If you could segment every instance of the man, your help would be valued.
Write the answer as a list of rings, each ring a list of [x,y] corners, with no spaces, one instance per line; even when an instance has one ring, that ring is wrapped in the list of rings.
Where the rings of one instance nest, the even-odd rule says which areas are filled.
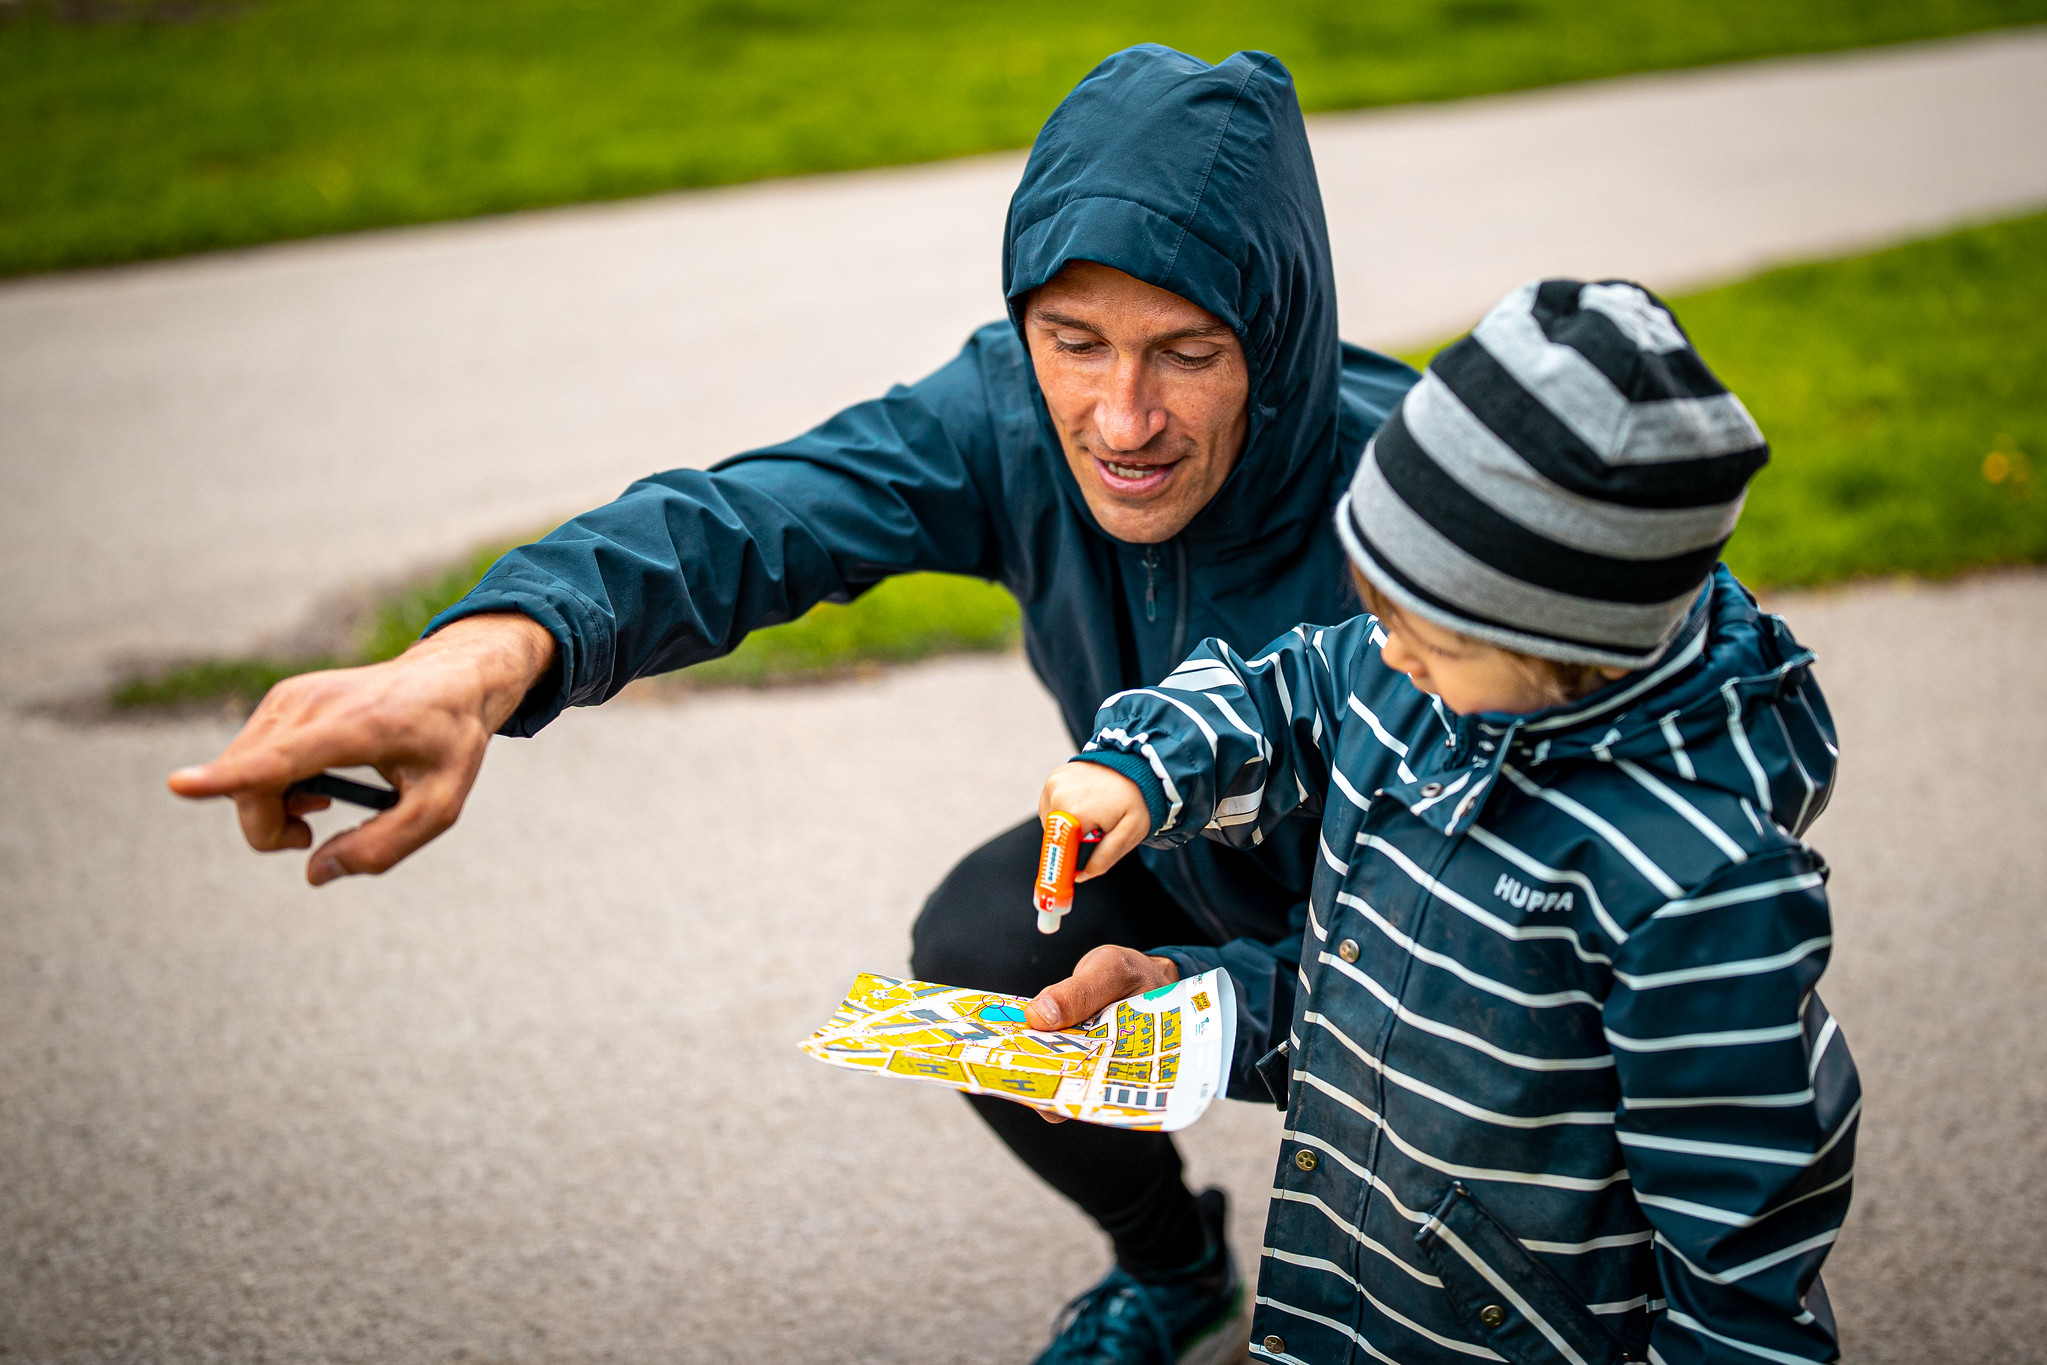
[[[234,796],[247,840],[258,849],[309,848],[308,801],[282,796],[285,786],[326,766],[373,763],[401,790],[395,809],[323,845],[308,863],[311,882],[385,870],[455,821],[493,732],[530,736],[568,706],[601,703],[632,679],[725,654],[756,626],[792,619],[820,600],[846,600],[894,573],[936,569],[1000,581],[1022,604],[1026,653],[1080,741],[1108,694],[1157,681],[1205,636],[1253,649],[1299,620],[1338,621],[1354,613],[1330,516],[1367,438],[1416,377],[1404,364],[1338,342],[1326,223],[1291,78],[1273,57],[1240,53],[1216,67],[1151,44],[1109,58],[1062,103],[1040,134],[1009,212],[1003,270],[1010,319],[980,329],[955,360],[917,384],[847,410],[804,436],[700,470],[664,473],[504,559],[400,660],[280,683],[219,760],[172,776],[181,795]],[[1314,855],[1315,825],[1297,821],[1248,853],[1206,843],[1143,854],[1083,887],[1060,935],[1040,937],[1026,905],[1039,834],[1033,817],[966,857],[929,899],[913,931],[912,971],[927,979],[1029,995],[1064,977],[1094,945],[1297,941]],[[1222,1239],[1221,1195],[1192,1196],[1169,1138],[1039,1122],[1030,1110],[977,1098],[974,1106],[1017,1155],[1097,1221],[1114,1241],[1117,1269],[1068,1311],[1046,1361],[1169,1361],[1229,1317],[1239,1286]],[[886,318],[853,318],[853,337],[886,329]]]

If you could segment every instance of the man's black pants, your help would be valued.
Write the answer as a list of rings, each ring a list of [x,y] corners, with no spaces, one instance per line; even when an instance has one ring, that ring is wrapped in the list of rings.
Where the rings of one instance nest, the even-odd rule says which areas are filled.
[[[912,931],[912,971],[916,979],[1028,997],[1069,975],[1083,954],[1106,943],[1138,948],[1210,942],[1133,853],[1102,878],[1077,886],[1074,906],[1055,935],[1040,935],[1030,901],[1041,843],[1041,827],[1035,816],[991,840],[961,861],[930,896]],[[1018,1158],[1097,1222],[1111,1238],[1119,1264],[1140,1276],[1182,1269],[1203,1258],[1206,1237],[1193,1197],[1183,1182],[1180,1156],[1166,1134],[1120,1131],[1082,1123],[1049,1124],[1027,1107],[994,1097],[970,1096],[967,1100]]]

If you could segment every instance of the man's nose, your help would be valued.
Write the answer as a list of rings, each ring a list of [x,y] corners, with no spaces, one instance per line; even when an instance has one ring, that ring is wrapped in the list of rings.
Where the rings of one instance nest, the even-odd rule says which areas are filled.
[[[1107,388],[1096,405],[1096,425],[1103,444],[1111,450],[1133,452],[1147,445],[1166,425],[1166,413],[1149,390],[1142,364],[1130,360],[1119,360]]]

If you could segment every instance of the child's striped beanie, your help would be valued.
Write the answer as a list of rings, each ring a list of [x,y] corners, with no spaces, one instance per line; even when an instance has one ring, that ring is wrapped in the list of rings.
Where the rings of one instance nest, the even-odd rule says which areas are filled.
[[[1739,515],[1748,480],[1769,458],[1764,437],[1740,401],[1713,376],[1661,300],[1631,282],[1554,279],[1526,284],[1501,301],[1468,336],[1443,351],[1369,443],[1337,516],[1338,531],[1358,570],[1399,607],[1458,632],[1517,651],[1566,662],[1639,666],[1658,656],[1707,579]]]

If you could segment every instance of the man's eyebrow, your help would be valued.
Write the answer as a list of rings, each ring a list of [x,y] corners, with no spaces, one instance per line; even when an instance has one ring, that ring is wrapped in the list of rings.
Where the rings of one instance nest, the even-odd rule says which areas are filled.
[[[1147,339],[1147,344],[1156,345],[1174,341],[1199,338],[1225,337],[1235,335],[1227,325],[1218,322],[1198,325],[1152,336]],[[1045,308],[1033,308],[1030,313],[1033,319],[1048,324],[1064,326],[1100,335],[1100,328],[1082,319]]]

